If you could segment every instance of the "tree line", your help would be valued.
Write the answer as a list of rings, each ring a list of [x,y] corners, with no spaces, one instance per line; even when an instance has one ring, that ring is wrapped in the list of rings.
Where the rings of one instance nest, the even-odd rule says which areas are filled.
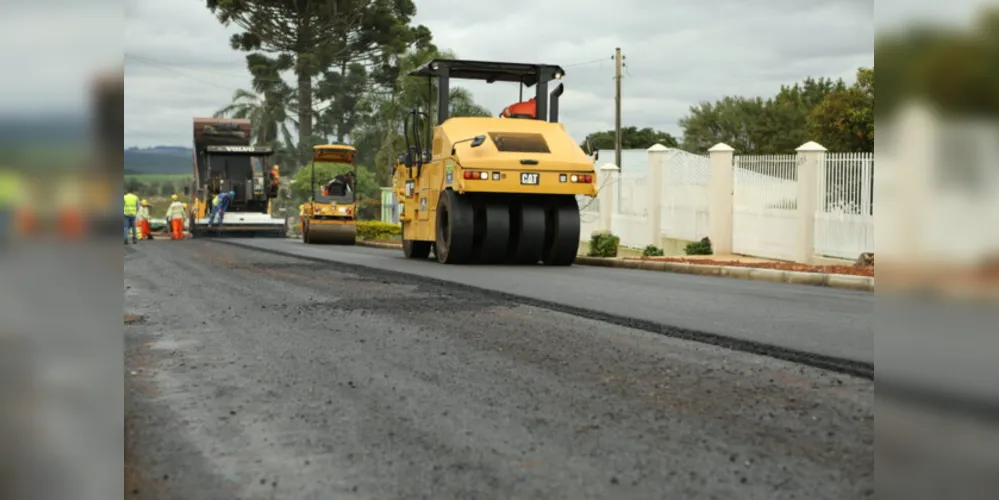
[[[160,179],[143,179],[142,176],[127,176],[124,181],[124,186],[126,190],[134,193],[140,196],[151,197],[160,196],[167,197],[176,194],[183,194],[185,187],[190,187],[194,178]]]
[[[805,142],[816,141],[833,151],[856,152],[874,151],[874,68],[858,68],[856,82],[848,86],[842,79],[808,78],[795,84],[782,86],[776,96],[765,99],[760,97],[727,96],[713,102],[702,102],[689,108],[689,112],[678,121],[683,136],[680,140],[668,133],[650,128],[622,127],[622,149],[644,149],[656,144],[702,154],[719,142],[724,142],[743,154],[771,154],[792,153]],[[615,149],[615,130],[608,130],[589,134],[581,145],[587,151]]]
[[[406,113],[414,107],[429,107],[435,89],[423,79],[407,78],[407,73],[433,58],[459,56],[436,46],[429,28],[411,23],[417,11],[413,0],[301,0],[291,3],[281,0],[206,0],[206,6],[222,24],[242,28],[230,41],[231,48],[246,53],[246,65],[251,77],[251,87],[235,91],[232,102],[215,112],[218,117],[250,118],[256,143],[273,146],[284,174],[293,176],[298,167],[308,163],[312,146],[331,142],[351,144],[358,149],[357,163],[371,170],[376,185],[388,185],[396,154],[404,149],[402,125]],[[864,151],[873,143],[873,121],[867,123],[866,106],[873,108],[873,69],[861,69],[855,86],[820,78],[782,88],[779,94],[771,99],[732,97],[694,106],[680,122],[683,138],[649,128],[625,127],[622,132],[625,149],[646,148],[656,143],[698,152],[723,141],[744,152],[766,153],[791,151],[807,140],[817,140],[833,150]],[[469,90],[457,86],[451,93],[451,116],[496,116],[476,102]],[[592,132],[582,146],[587,149],[614,149],[614,131]],[[294,74],[292,85],[281,75]]]

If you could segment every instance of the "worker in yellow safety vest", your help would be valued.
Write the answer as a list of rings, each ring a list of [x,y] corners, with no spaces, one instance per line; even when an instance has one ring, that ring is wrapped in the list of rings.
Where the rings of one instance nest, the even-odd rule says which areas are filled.
[[[136,225],[136,218],[140,208],[140,200],[133,192],[129,191],[124,195],[124,242],[126,246],[129,242],[129,232],[131,231],[132,244],[137,244],[138,240],[138,233]]]
[[[16,207],[21,186],[20,178],[15,174],[4,169],[0,171],[0,245],[4,244],[9,240]]]
[[[166,218],[170,232],[170,238],[175,240],[179,239],[183,239],[183,228],[184,208],[177,195],[172,195],[172,201],[167,210],[165,219]]]

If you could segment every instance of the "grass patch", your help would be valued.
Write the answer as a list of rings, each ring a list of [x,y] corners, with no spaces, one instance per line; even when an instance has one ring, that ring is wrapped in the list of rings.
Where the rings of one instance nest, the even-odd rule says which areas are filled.
[[[620,258],[633,257],[641,257],[643,252],[641,249],[634,249],[621,246],[619,247],[617,256]],[[589,251],[589,242],[580,242],[578,255],[588,255]]]
[[[134,179],[139,182],[147,184],[153,182],[174,182],[179,181],[192,180],[193,176],[189,174],[127,174],[123,176],[125,181]]]

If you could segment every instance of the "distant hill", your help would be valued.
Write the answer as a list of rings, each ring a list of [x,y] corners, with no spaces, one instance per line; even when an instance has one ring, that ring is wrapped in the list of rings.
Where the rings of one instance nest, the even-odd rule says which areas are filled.
[[[32,147],[43,146],[47,147],[60,146],[68,143],[74,146],[85,143],[90,140],[89,124],[85,115],[65,114],[41,114],[37,115],[7,115],[0,118],[0,146],[9,147]]]
[[[144,174],[192,174],[192,149],[178,146],[155,146],[148,148],[128,148],[124,150],[124,171],[125,175]]]

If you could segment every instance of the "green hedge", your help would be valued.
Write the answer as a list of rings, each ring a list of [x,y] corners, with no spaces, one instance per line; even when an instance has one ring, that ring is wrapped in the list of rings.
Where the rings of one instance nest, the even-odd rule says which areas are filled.
[[[359,221],[357,224],[357,237],[362,240],[373,241],[380,241],[397,239],[401,234],[401,225],[397,224],[387,223],[379,221]]]
[[[620,242],[620,238],[608,232],[599,231],[592,233],[589,245],[588,257],[599,257],[612,258],[617,256]]]
[[[649,245],[643,250],[642,257],[651,257],[664,256],[664,250],[654,245]]]
[[[706,237],[698,242],[688,244],[684,250],[687,255],[712,255],[713,251],[710,239]]]

